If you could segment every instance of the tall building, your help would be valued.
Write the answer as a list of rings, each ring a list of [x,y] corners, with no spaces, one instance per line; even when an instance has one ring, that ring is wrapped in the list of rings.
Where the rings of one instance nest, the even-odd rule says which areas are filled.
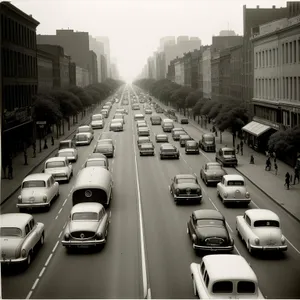
[[[212,52],[219,51],[233,47],[238,45],[242,45],[243,43],[243,36],[213,36],[212,39],[212,43],[211,48]]]
[[[189,36],[178,36],[177,39],[177,44],[181,44],[180,43],[189,41]]]
[[[166,78],[167,70],[166,70],[165,53],[163,52],[158,52],[160,53],[156,53],[155,60],[156,58],[156,80],[158,80]]]
[[[117,66],[115,63],[111,63],[111,78],[117,80],[120,78]]]
[[[98,69],[97,56],[95,52],[91,50],[89,52],[89,62],[88,66],[89,74],[89,82],[90,84],[94,84],[98,83]]]
[[[54,82],[53,78],[54,70],[53,56],[47,52],[38,49],[37,54],[38,75],[38,92],[45,92],[49,91],[54,88]]]
[[[148,78],[155,79],[156,75],[156,71],[155,64],[156,63],[154,57],[152,56],[153,57],[149,57],[148,60]]]
[[[100,82],[102,82],[101,73],[101,55],[105,55],[104,46],[105,45],[101,42],[97,41],[98,40],[90,35],[89,36],[89,49],[95,52],[97,56],[97,62],[98,80]]]
[[[103,43],[104,47],[104,55],[106,59],[106,77],[110,77],[111,76],[110,71],[110,65],[111,61],[110,54],[110,42],[108,37],[106,36],[99,36],[95,38],[97,39],[96,40],[102,43]]]
[[[220,30],[219,36],[236,36],[235,31],[231,30],[222,30],[221,32]]]
[[[36,39],[36,28],[40,23],[31,16],[26,14],[13,5],[9,2],[4,1],[0,3],[1,24],[1,34],[0,38],[1,52],[1,79],[0,83],[1,99],[1,115],[2,124],[1,128],[2,142],[2,158],[8,155],[24,149],[24,141],[27,145],[35,139],[35,126],[32,116],[33,96],[37,94],[38,84],[37,52]]]
[[[236,46],[231,48],[230,51],[230,98],[233,99],[237,100],[242,101],[242,97],[243,77],[241,76],[243,69],[243,45],[238,45]]]
[[[107,61],[105,56],[103,55],[100,56],[101,74],[101,82],[103,82],[108,78],[107,71]]]
[[[161,38],[160,41],[159,51],[161,52],[164,51],[165,44],[166,45],[175,45],[176,43],[176,41],[175,36],[168,36]]]
[[[203,82],[202,87],[203,85],[203,98],[207,99],[211,99],[212,97],[212,91],[211,72],[211,48],[207,46],[203,52],[202,57]]]

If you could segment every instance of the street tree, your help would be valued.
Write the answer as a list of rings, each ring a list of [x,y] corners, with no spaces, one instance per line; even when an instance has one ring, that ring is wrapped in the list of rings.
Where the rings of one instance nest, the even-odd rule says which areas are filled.
[[[93,104],[93,99],[83,88],[79,87],[75,86],[77,87],[72,87],[68,90],[72,93],[78,97],[81,101],[84,108],[85,108]]]
[[[205,102],[201,109],[201,115],[208,115],[214,105],[218,105],[219,103],[218,101],[214,100],[205,100]]]
[[[177,89],[172,93],[171,98],[170,98],[174,105],[175,104],[179,109],[183,109],[184,111],[184,115],[186,115],[186,111],[185,100],[187,97],[193,90],[192,88],[183,86]]]
[[[196,104],[198,101],[199,100],[203,98],[203,92],[200,90],[195,90],[197,91],[193,91],[187,95],[189,96],[186,97],[185,104],[186,108],[193,108]]]
[[[207,118],[214,119],[218,116],[218,115],[220,112],[222,108],[222,104],[220,103],[215,103],[211,108],[207,115],[209,117]]]

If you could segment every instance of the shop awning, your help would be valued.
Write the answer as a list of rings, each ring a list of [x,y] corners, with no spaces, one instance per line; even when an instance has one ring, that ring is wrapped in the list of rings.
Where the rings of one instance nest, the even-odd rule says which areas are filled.
[[[258,137],[264,133],[271,129],[271,127],[254,121],[252,121],[246,125],[242,128],[242,130],[247,132],[257,137]]]

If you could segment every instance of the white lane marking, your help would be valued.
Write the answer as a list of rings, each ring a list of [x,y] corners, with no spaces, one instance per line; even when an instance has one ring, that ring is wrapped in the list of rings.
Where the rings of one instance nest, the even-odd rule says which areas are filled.
[[[60,208],[60,211],[59,209],[58,214],[60,214],[62,210],[62,208]],[[66,200],[67,200],[67,199],[66,198]]]
[[[34,283],[31,289],[32,290],[34,290],[37,285],[39,281],[39,278],[37,278]]]
[[[65,205],[68,199],[69,198],[66,198],[63,203],[63,207]]]
[[[39,278],[42,277],[42,276],[46,269],[46,267],[43,267],[43,268],[40,273],[39,276]]]
[[[55,220],[58,219],[58,214],[55,218]]]
[[[26,299],[30,299],[31,296],[33,292],[31,290],[26,297]]]
[[[59,241],[57,241],[52,251],[52,253],[54,253],[59,243]]]
[[[64,231],[61,231],[58,237],[59,238],[60,238],[63,232]]]
[[[66,227],[67,223],[67,221],[66,221],[63,227],[64,229]]]
[[[52,253],[51,253],[48,258],[45,264],[45,266],[46,268],[49,263],[53,255]]]

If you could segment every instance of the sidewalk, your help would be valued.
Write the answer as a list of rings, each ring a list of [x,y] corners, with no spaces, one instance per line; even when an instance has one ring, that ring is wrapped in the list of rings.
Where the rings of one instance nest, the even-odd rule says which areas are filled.
[[[54,145],[51,145],[51,139],[48,137],[47,142],[48,149],[43,149],[44,141],[42,141],[42,152],[39,152],[39,141],[37,141],[36,150],[36,156],[37,157],[33,158],[33,151],[32,147],[28,148],[27,152],[28,160],[28,165],[24,165],[24,153],[19,153],[13,160],[13,180],[1,179],[1,200],[0,205],[2,204],[12,196],[19,188],[21,184],[23,179],[31,173],[44,161],[50,156],[51,156],[58,150],[59,142],[62,140],[67,139],[73,135],[78,127],[88,122],[91,114],[97,107],[86,112],[86,116],[81,120],[81,114],[78,115],[78,123],[74,124],[73,125],[71,121],[70,131],[68,128],[67,122],[65,122],[64,127],[64,132],[65,134],[56,139],[56,129],[53,134],[54,140]],[[1,169],[1,175],[3,175],[3,171]]]
[[[284,187],[285,179],[285,174],[288,172],[294,176],[294,169],[280,160],[277,160],[278,170],[278,174],[275,176],[274,164],[273,159],[271,159],[272,165],[271,171],[265,171],[266,156],[261,153],[259,153],[250,148],[244,143],[243,151],[243,155],[237,154],[238,161],[239,163],[236,169],[238,171],[251,182],[266,195],[287,212],[300,222],[300,184],[291,185],[289,191]],[[232,135],[228,132],[222,132],[222,144],[220,142],[220,132],[218,132],[218,137],[216,137],[217,150],[221,145],[226,145],[232,148],[233,142]],[[189,123],[204,133],[211,132],[212,125],[208,123],[206,129],[202,128],[198,123],[191,118],[189,118]],[[250,164],[250,157],[252,153],[256,164]],[[177,114],[178,118],[183,117],[178,112]],[[241,141],[237,138],[236,140],[236,144]],[[156,99],[163,107],[164,105]]]

